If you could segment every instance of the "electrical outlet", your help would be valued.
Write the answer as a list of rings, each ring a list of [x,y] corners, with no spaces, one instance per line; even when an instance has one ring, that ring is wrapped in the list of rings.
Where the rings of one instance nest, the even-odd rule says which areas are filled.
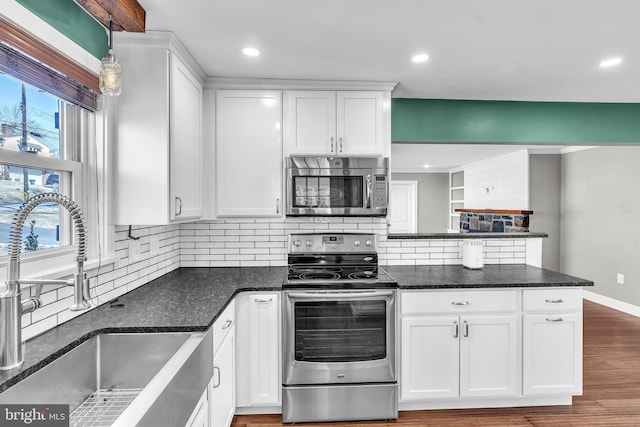
[[[128,253],[129,261],[130,263],[134,263],[140,261],[141,257],[141,246],[139,242],[140,241],[133,241],[129,243]]]
[[[620,273],[618,273],[617,276],[617,283],[620,284],[624,284],[624,274]]]
[[[158,236],[150,238],[149,246],[150,256],[153,257],[159,255],[160,251],[160,244]]]

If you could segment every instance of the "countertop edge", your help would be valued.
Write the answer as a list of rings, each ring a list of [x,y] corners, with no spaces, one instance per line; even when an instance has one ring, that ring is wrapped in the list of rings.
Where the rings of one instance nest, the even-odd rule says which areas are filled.
[[[481,232],[473,233],[405,233],[387,234],[387,240],[417,240],[421,239],[428,240],[445,240],[480,239],[516,239],[539,238],[549,238],[548,234],[543,232],[502,233]]]

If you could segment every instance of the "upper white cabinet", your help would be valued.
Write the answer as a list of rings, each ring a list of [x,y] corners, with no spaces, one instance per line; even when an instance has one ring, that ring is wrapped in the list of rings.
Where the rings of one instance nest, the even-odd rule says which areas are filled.
[[[115,224],[167,224],[176,221],[198,219],[202,214],[202,115],[203,89],[198,67],[171,33],[119,33],[114,33],[115,43],[118,47],[117,55],[123,70],[121,95],[115,99],[113,108],[114,174],[114,203],[113,218]]]
[[[386,93],[382,91],[290,91],[285,93],[286,107],[285,114],[286,120],[285,127],[286,149],[288,155],[372,155],[377,156],[386,155],[390,139],[386,131],[390,120],[389,108],[385,108]]]
[[[283,167],[282,136],[282,93],[277,91],[231,90],[220,90],[215,92],[215,170],[215,196],[215,211],[217,217],[240,216],[282,216]]]

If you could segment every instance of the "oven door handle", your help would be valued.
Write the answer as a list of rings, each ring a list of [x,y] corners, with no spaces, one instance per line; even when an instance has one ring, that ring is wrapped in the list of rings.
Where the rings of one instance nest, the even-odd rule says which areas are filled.
[[[395,293],[391,290],[378,290],[374,291],[352,291],[330,292],[316,291],[294,292],[287,292],[286,294],[288,297],[300,299],[309,299],[321,297],[325,299],[332,298],[340,299],[351,298],[373,297],[386,296],[391,296]]]

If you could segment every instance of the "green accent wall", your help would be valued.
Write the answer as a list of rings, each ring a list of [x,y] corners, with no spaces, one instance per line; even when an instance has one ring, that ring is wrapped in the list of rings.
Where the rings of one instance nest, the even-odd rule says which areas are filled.
[[[45,21],[100,60],[108,51],[108,37],[105,28],[92,17],[82,8],[72,0],[14,0]]]
[[[640,143],[640,104],[632,103],[590,103],[556,102],[494,101],[393,98],[391,112],[392,142],[475,143],[561,143],[565,144]]]

